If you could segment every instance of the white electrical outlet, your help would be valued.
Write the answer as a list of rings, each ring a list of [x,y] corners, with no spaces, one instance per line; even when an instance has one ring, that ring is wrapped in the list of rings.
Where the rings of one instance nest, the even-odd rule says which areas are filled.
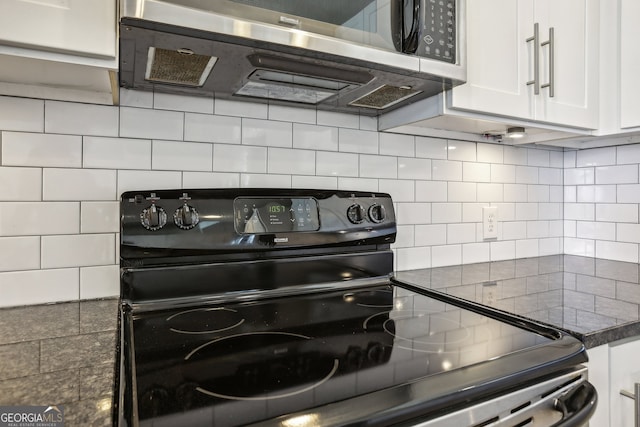
[[[498,239],[498,233],[497,229],[498,223],[498,215],[497,206],[492,206],[488,207],[483,207],[483,240]]]

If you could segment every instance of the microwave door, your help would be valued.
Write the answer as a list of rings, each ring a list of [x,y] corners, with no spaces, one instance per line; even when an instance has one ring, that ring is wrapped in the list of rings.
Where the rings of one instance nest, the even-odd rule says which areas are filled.
[[[219,0],[214,2],[202,0],[165,0],[171,3],[178,4],[199,10],[231,16],[243,20],[249,20],[336,38],[390,51],[402,52],[403,2],[404,0],[289,0]]]

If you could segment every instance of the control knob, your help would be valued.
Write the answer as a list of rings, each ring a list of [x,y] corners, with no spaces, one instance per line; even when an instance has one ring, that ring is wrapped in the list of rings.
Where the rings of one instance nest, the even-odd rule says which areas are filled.
[[[365,218],[365,214],[364,210],[362,206],[358,204],[352,204],[347,210],[347,216],[350,222],[356,224],[362,223]]]
[[[385,220],[386,214],[385,209],[383,205],[375,204],[374,204],[369,207],[368,211],[368,215],[370,220],[375,223],[380,223]]]
[[[186,230],[194,228],[199,222],[199,217],[198,213],[195,208],[185,203],[180,208],[176,209],[173,215],[175,225],[180,228]]]
[[[165,225],[167,221],[167,217],[166,213],[164,209],[152,203],[149,207],[143,210],[140,215],[141,225],[148,230],[152,231],[156,231],[160,229]]]

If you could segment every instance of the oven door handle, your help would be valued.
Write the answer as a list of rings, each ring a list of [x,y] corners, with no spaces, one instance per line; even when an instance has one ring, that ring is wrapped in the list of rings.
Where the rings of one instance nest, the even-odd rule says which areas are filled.
[[[556,423],[551,427],[577,427],[582,426],[587,423],[597,405],[597,391],[591,383],[584,381],[581,385],[573,389],[556,400],[555,405],[557,409],[562,411],[564,415],[563,419]]]

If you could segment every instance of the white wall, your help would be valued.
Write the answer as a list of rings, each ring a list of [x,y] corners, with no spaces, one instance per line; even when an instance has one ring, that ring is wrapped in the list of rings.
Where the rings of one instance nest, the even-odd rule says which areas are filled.
[[[563,253],[563,152],[380,133],[373,118],[296,108],[121,90],[121,107],[104,106],[0,96],[0,306],[6,306],[103,297],[118,294],[118,196],[124,190],[145,189],[214,187],[298,187],[365,190],[389,192],[396,203],[399,236],[394,246],[398,270]],[[483,242],[481,232],[482,206],[498,205],[499,241]]]
[[[631,262],[635,263],[639,262],[640,227],[639,216],[640,192],[639,170],[640,160],[640,144],[584,150],[565,153],[564,181],[565,185],[564,229],[565,235],[565,252],[569,254]]]

